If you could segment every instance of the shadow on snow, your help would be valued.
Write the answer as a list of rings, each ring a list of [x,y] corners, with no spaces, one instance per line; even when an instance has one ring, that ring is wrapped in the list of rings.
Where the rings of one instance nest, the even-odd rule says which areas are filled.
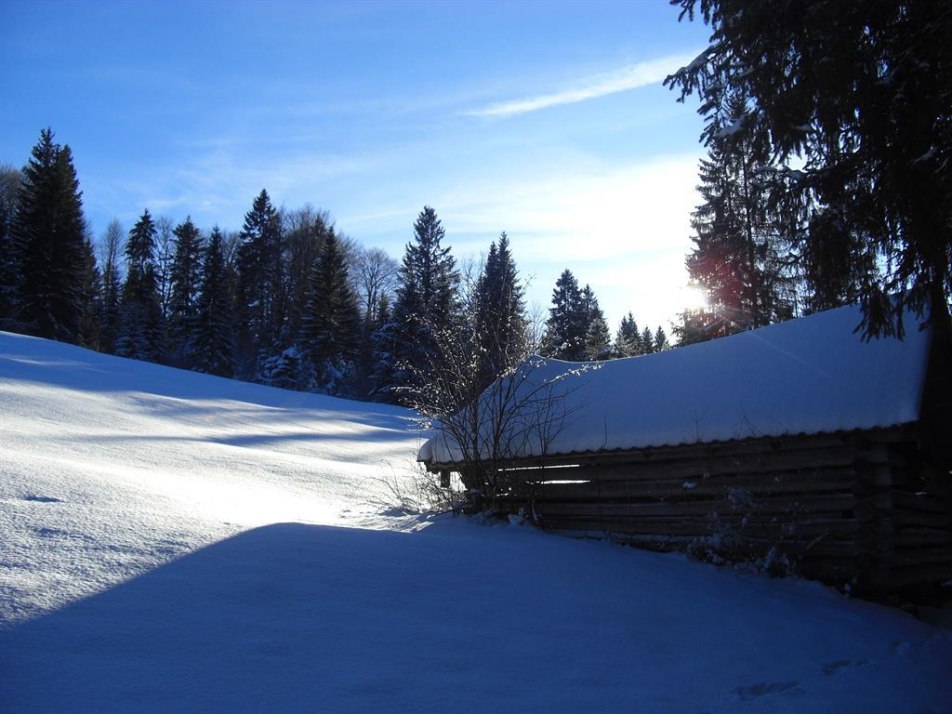
[[[776,582],[685,564],[681,559],[528,533],[522,529],[482,528],[451,520],[413,534],[293,524],[272,525],[241,533],[41,618],[0,632],[0,672],[4,673],[3,711],[55,712],[282,711],[550,711],[728,711],[753,698],[782,698],[763,710],[789,711],[844,690],[859,707],[873,706],[883,691],[899,693],[913,673],[926,697],[952,695],[943,673],[952,663],[948,642],[936,640],[918,624],[871,605],[852,603],[814,584]],[[905,670],[885,643],[906,640],[905,653],[925,647]],[[859,683],[880,683],[867,692]]]

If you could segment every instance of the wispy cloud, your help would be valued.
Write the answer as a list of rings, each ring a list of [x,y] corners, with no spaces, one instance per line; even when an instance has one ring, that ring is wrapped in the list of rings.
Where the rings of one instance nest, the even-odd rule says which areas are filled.
[[[642,62],[615,72],[595,76],[581,81],[574,87],[531,97],[496,103],[467,112],[470,116],[497,117],[509,117],[562,105],[576,103],[610,95],[660,82],[668,75],[690,62],[696,53],[667,56],[659,59]]]

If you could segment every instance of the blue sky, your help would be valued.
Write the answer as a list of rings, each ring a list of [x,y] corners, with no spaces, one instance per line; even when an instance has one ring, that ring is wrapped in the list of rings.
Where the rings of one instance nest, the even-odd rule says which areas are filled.
[[[199,227],[239,229],[254,197],[265,187],[276,205],[294,209],[307,204],[329,211],[339,229],[366,246],[381,246],[398,260],[412,235],[412,223],[425,204],[437,209],[454,254],[461,261],[481,253],[505,229],[532,304],[547,310],[556,278],[566,267],[595,290],[613,331],[629,309],[640,323],[667,327],[687,299],[684,257],[690,246],[689,214],[696,202],[699,120],[694,101],[681,105],[660,80],[704,49],[708,32],[702,24],[677,21],[678,10],[662,0],[587,2],[63,2],[0,0],[0,162],[22,167],[41,129],[48,126],[73,149],[87,216],[97,237],[116,216],[127,231],[145,208],[178,222],[190,214]]]

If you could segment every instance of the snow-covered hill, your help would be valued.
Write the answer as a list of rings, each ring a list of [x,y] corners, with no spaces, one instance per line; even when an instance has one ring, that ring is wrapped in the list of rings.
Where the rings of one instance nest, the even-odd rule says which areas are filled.
[[[381,514],[387,480],[411,480],[420,439],[409,411],[286,392],[114,358],[51,342],[0,333],[0,712],[328,711],[769,712],[952,712],[952,633],[919,622],[902,612],[847,599],[814,583],[772,580],[603,543],[570,541],[516,526],[490,526],[453,518],[415,524]]]

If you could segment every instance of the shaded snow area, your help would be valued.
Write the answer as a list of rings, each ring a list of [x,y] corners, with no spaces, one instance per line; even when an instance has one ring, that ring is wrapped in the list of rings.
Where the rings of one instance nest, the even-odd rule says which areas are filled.
[[[486,525],[464,517],[411,521],[383,516],[384,480],[411,480],[420,439],[408,411],[247,385],[104,356],[51,342],[0,334],[0,712],[495,712],[949,712],[952,708],[952,632],[921,623],[901,611],[848,599],[815,583],[765,578],[603,543],[567,540],[514,525]]]

